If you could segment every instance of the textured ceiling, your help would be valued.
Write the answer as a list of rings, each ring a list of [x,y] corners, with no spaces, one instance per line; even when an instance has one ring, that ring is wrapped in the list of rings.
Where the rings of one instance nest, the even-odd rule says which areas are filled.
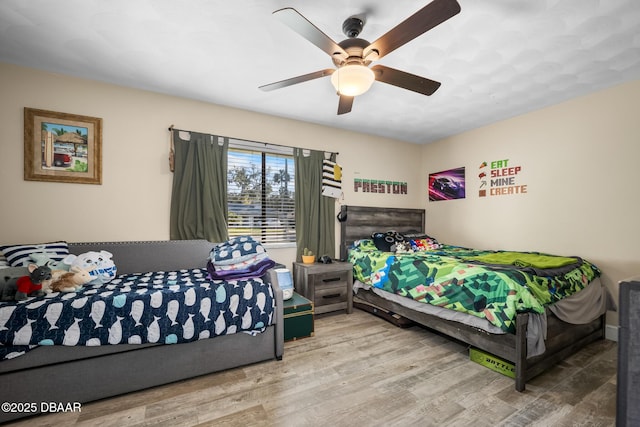
[[[127,86],[418,143],[426,143],[640,77],[640,0],[459,0],[461,13],[379,60],[381,64],[442,82],[441,88],[429,97],[378,82],[355,100],[351,114],[336,115],[338,99],[328,77],[269,92],[259,91],[258,86],[334,66],[327,55],[272,16],[274,10],[292,6],[335,41],[343,41],[342,22],[352,15],[365,16],[366,23],[360,38],[375,40],[429,2],[366,0],[281,1],[267,0],[222,1],[206,0],[0,0],[0,61]]]

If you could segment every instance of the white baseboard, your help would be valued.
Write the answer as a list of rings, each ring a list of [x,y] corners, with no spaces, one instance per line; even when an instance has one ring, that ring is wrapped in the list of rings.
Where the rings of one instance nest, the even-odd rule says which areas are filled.
[[[617,343],[618,339],[618,332],[619,326],[607,325],[605,327],[605,338],[609,340],[616,341]]]

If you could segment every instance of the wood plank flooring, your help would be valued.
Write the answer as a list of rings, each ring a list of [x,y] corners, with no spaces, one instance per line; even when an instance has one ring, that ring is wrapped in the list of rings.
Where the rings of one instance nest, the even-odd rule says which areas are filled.
[[[83,405],[81,413],[44,415],[12,423],[14,426],[338,426],[615,426],[616,369],[617,348],[615,342],[605,341],[594,343],[547,372],[529,382],[524,393],[515,392],[513,380],[470,361],[466,346],[419,327],[401,329],[366,312],[355,309],[351,315],[335,313],[315,317],[315,336],[286,343],[284,360],[265,362]],[[53,401],[63,400],[63,396],[52,396]]]

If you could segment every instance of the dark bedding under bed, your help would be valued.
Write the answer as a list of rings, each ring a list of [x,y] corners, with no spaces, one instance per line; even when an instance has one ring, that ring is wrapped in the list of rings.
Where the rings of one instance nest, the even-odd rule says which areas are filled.
[[[403,239],[402,234],[421,235],[424,231],[424,210],[343,206],[341,257],[354,263],[354,273],[356,298],[412,320],[512,362],[516,364],[516,390],[524,391],[526,381],[586,344],[604,337],[605,313],[611,306],[611,299],[599,280],[597,267],[577,257],[558,257],[545,254],[496,251],[481,251],[439,244],[435,240]],[[369,240],[372,234],[392,230],[399,234],[397,252],[391,252],[380,242]],[[404,245],[404,240],[411,240],[411,245]]]

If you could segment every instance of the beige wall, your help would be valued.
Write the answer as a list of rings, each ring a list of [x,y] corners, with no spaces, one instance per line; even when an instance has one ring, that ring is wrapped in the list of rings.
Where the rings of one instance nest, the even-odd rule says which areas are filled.
[[[172,175],[168,167],[169,133],[167,129],[172,123],[178,128],[286,145],[340,152],[338,162],[344,166],[344,204],[394,206],[420,208],[424,202],[419,164],[422,148],[416,145],[223,107],[210,104],[33,70],[0,63],[0,128],[4,129],[0,143],[0,159],[4,160],[0,173],[0,243],[28,243],[63,239],[69,241],[159,240],[169,239],[169,209]],[[24,106],[34,108],[99,117],[103,118],[103,185],[92,185],[23,181],[23,110]],[[408,181],[409,195],[392,195],[353,193],[353,176],[366,178]],[[288,265],[293,261],[295,250],[290,248],[269,250],[273,258]],[[386,164],[381,172],[380,160],[391,158],[397,160]]]
[[[640,225],[636,218],[640,207],[638,159],[640,155],[640,119],[640,82],[634,82],[452,137],[425,147],[163,95],[33,70],[0,63],[0,125],[4,132],[0,144],[0,200],[0,243],[36,242],[63,239],[69,241],[156,240],[168,238],[169,205],[172,176],[168,168],[169,126],[273,143],[339,152],[338,162],[344,166],[344,204],[419,208],[427,205],[427,230],[443,242],[494,249],[534,250],[563,254],[576,254],[594,261],[603,271],[603,280],[617,298],[617,281],[640,273]],[[103,182],[101,186],[23,181],[23,110],[24,106],[104,118],[103,147]],[[528,194],[478,198],[480,162],[504,159],[523,168],[516,181],[527,186]],[[426,202],[427,173],[463,166],[467,169],[467,199],[442,202]],[[408,182],[408,195],[367,194],[353,191],[353,178],[385,179]],[[272,258],[290,265],[294,256],[294,249],[272,249]],[[616,315],[610,315],[610,323],[617,323]]]
[[[428,173],[464,166],[466,170],[467,197],[463,200],[427,202],[427,230],[441,241],[477,248],[527,250],[581,256],[592,261],[602,269],[604,282],[618,300],[617,282],[640,273],[640,191],[640,170],[638,163],[640,156],[640,81],[635,81],[528,114],[448,138],[423,148],[423,185],[426,185]],[[515,183],[527,185],[527,194],[479,197],[481,163],[509,158],[510,166],[521,166],[522,170],[516,177]],[[617,315],[610,313],[608,323],[617,323]]]

